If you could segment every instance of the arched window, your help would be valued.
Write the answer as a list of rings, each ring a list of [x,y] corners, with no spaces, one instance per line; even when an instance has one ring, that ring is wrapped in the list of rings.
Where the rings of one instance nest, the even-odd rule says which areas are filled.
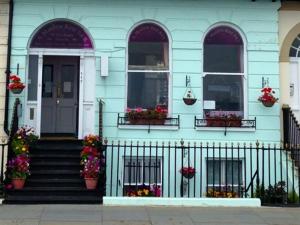
[[[294,40],[290,48],[289,56],[292,57],[300,57],[300,33]]]
[[[244,79],[244,46],[243,41],[240,35],[236,30],[229,26],[219,26],[210,30],[206,36],[204,42],[204,66],[203,70],[204,74],[203,83],[203,104],[204,112],[206,117],[225,116],[236,115],[234,116],[244,117]]]
[[[168,80],[169,76],[169,43],[167,33],[160,27],[153,23],[143,23],[135,28],[130,34],[128,46],[128,74],[127,97],[127,108],[137,108],[150,109],[159,106],[166,108],[168,108],[169,84]]]
[[[61,49],[59,48],[68,49],[92,49],[93,47],[92,42],[90,38],[83,28],[73,22],[64,20],[56,20],[58,21],[53,21],[41,27],[38,31],[33,37],[30,44],[30,48],[56,48]]]

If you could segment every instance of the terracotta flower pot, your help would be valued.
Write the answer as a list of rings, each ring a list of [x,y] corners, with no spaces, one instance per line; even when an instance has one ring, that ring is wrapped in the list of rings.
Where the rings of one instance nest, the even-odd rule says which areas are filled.
[[[96,189],[97,184],[98,182],[98,178],[85,178],[86,188],[90,190],[92,190]]]
[[[11,89],[12,93],[17,94],[19,94],[24,90],[20,88],[18,89]]]
[[[12,181],[12,183],[14,187],[14,189],[21,190],[19,189],[23,189],[25,183],[25,179],[23,178],[13,178]]]

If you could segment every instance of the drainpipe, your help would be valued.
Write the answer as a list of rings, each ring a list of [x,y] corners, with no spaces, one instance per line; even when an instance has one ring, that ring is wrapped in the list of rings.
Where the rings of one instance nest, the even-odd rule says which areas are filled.
[[[4,130],[7,135],[9,135],[8,122],[8,117],[9,99],[9,91],[7,88],[7,87],[9,83],[9,78],[11,71],[10,62],[11,64],[11,50],[12,34],[12,30],[13,14],[14,4],[13,0],[10,0],[9,5],[9,15],[8,34],[7,52],[7,56],[6,75],[6,84],[5,101],[5,105],[4,124]]]

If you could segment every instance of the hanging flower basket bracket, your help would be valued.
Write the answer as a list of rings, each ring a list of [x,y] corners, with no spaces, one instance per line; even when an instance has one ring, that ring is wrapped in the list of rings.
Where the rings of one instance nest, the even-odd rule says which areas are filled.
[[[197,101],[197,97],[196,99],[195,96],[192,91],[191,86],[191,81],[189,76],[186,76],[186,91],[183,97],[183,100],[186,105],[192,105]]]

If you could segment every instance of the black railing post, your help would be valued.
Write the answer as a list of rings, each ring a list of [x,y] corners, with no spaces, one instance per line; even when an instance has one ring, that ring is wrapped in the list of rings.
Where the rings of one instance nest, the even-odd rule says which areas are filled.
[[[291,110],[289,106],[284,104],[282,108],[283,114],[283,140],[284,144],[291,144],[290,141],[290,112]]]
[[[99,137],[102,138],[103,138],[103,107],[104,101],[101,99],[98,100],[99,104],[99,119],[98,117],[99,121],[98,121],[99,123]]]

